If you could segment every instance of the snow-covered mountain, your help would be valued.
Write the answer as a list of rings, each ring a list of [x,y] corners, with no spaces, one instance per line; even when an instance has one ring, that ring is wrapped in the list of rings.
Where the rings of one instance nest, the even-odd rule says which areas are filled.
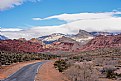
[[[105,36],[112,35],[116,35],[121,34],[121,32],[90,32],[90,34],[94,35],[92,36],[97,36],[101,35]]]
[[[120,32],[88,32],[84,30],[78,30],[80,31],[76,34],[75,35],[71,34],[66,35],[61,33],[53,33],[53,34],[40,37],[37,39],[41,40],[46,44],[50,44],[54,42],[57,42],[60,38],[65,37],[71,38],[72,39],[83,44],[85,44],[95,37],[101,35],[105,36],[112,35],[116,35],[121,34]]]
[[[105,36],[109,35],[113,35],[113,33],[109,32],[91,32],[89,33],[95,36],[104,35]]]
[[[75,35],[71,36],[72,39],[82,43],[86,42],[85,43],[94,38],[95,37],[88,32],[84,30],[79,30],[79,33]]]
[[[0,40],[7,40],[8,38],[2,35],[0,35]]]
[[[43,41],[44,43],[49,44],[54,42],[58,40],[58,39],[63,37],[64,35],[65,37],[65,34],[57,33],[53,33],[53,34],[45,36],[39,37],[38,39]]]
[[[72,34],[68,35],[70,34],[66,35],[61,33],[55,33],[50,35],[39,37],[38,39],[43,41],[44,43],[49,44],[53,43],[54,42],[59,41],[57,40],[63,37],[67,37],[72,39],[78,42],[82,42],[82,43],[86,41],[87,42],[92,39],[93,39],[93,35],[92,35],[88,32],[84,30],[79,30],[79,33],[75,35],[70,35]]]

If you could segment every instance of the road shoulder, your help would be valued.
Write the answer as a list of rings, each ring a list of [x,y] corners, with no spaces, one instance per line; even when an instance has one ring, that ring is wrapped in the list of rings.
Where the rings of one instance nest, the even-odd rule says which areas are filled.
[[[38,73],[36,77],[36,81],[69,81],[64,75],[57,70],[55,69],[53,63],[54,65],[54,61],[50,61],[45,63],[44,63],[38,71]]]

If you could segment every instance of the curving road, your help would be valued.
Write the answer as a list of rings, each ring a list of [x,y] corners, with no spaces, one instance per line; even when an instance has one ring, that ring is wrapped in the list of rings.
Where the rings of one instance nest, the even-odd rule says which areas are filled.
[[[45,62],[40,62],[36,63],[25,66],[15,73],[9,77],[1,81],[34,81],[36,75],[38,71],[38,68]]]

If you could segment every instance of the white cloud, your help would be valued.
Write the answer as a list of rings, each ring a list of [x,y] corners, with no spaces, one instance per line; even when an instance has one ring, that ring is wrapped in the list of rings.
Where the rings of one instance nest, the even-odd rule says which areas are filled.
[[[76,34],[77,33],[79,29],[81,29],[89,31],[121,31],[121,17],[114,16],[117,14],[121,14],[121,12],[115,11],[117,12],[112,12],[96,13],[86,13],[70,14],[63,14],[49,17],[42,19],[40,18],[36,19],[36,18],[33,20],[44,20],[48,19],[55,18],[66,21],[68,23],[56,26],[43,26],[33,27],[27,30],[17,31],[18,32],[13,31],[9,32],[6,31],[2,32],[2,35],[4,35],[8,37],[8,38],[12,38],[12,39],[16,38],[20,38],[23,37],[29,39],[35,37],[37,37],[50,34],[55,33],[73,34]]]
[[[10,31],[8,32],[13,31],[21,31],[23,29],[15,28],[1,28],[0,31]]]
[[[39,1],[41,0],[0,0],[0,11],[6,10],[7,9],[12,8],[16,6],[21,5],[23,2],[28,1],[34,2]]]
[[[70,23],[68,23],[68,28],[72,30],[78,30],[79,28],[82,29],[89,31],[116,31],[120,30],[121,32],[121,22],[120,24],[121,20],[121,17],[117,18],[115,17],[111,17],[113,18],[101,19],[95,19],[85,20],[81,20]]]
[[[31,18],[34,20],[44,20],[41,18]]]
[[[44,35],[48,35],[54,33],[63,33],[70,32],[64,28],[64,25],[59,25],[61,26],[50,26],[52,27],[48,26],[40,27],[41,26],[35,27],[33,27],[27,30],[15,31],[3,31],[2,30],[1,35],[4,35],[8,37],[9,38],[13,39],[24,38],[29,39],[39,37]]]
[[[31,18],[34,20],[47,20],[51,19],[56,18],[60,20],[63,20],[67,22],[72,22],[78,20],[87,20],[92,19],[90,20],[95,19],[102,19],[106,18],[104,19],[109,18],[116,14],[121,14],[121,12],[115,11],[117,12],[113,11],[115,12],[111,12],[99,13],[84,13],[70,14],[64,14],[52,16],[45,18]]]

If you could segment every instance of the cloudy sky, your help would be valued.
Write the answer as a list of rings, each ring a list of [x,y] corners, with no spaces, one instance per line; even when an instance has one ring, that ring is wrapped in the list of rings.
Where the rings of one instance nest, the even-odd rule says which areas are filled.
[[[0,34],[4,35],[9,38],[15,39],[16,38],[23,38],[23,37],[28,39],[50,34],[55,33],[74,34],[78,32],[79,29],[87,30],[88,31],[121,31],[121,0],[0,0]]]

